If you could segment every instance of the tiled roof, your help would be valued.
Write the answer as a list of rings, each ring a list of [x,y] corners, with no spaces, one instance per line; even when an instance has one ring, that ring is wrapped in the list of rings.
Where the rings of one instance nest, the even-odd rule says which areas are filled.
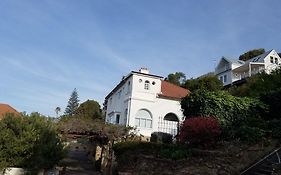
[[[160,98],[161,97],[168,98],[172,99],[179,100],[184,97],[188,95],[189,94],[189,90],[186,89],[173,84],[166,81],[161,80],[161,94],[158,94]]]
[[[20,113],[18,112],[13,108],[7,104],[0,104],[0,119],[2,119],[6,113],[13,113],[17,115],[20,115]]]

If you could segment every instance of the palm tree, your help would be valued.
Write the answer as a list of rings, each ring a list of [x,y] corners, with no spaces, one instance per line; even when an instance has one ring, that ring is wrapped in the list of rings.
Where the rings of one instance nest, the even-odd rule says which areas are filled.
[[[58,115],[61,110],[61,108],[60,107],[56,107],[55,110],[57,116],[58,118]]]

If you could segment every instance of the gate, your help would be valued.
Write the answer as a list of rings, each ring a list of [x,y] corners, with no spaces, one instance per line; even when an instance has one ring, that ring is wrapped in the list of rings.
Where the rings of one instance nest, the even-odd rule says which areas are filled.
[[[171,134],[174,138],[179,132],[179,122],[178,118],[175,114],[171,113],[169,113],[163,117],[161,116],[159,116],[158,125],[158,132],[162,132]]]

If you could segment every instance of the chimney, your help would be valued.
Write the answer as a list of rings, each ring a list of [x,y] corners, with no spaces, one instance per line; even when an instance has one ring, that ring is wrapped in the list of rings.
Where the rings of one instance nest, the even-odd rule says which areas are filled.
[[[140,73],[149,74],[149,72],[148,68],[141,68],[139,71]]]

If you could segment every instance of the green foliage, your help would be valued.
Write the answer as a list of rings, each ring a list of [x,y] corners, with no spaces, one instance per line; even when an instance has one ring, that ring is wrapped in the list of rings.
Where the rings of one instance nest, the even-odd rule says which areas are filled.
[[[173,159],[176,160],[186,158],[190,155],[190,151],[187,147],[180,145],[167,144],[163,144],[148,142],[119,142],[121,143],[114,144],[113,149],[116,155],[118,160],[122,160],[122,159],[126,162],[128,162],[128,159],[130,155],[137,155],[141,154],[148,155],[152,155],[156,157],[163,158]]]
[[[78,108],[79,104],[78,93],[76,89],[76,87],[71,94],[70,98],[69,99],[68,104],[65,110],[65,115],[71,116],[75,114],[75,112]]]
[[[253,116],[258,117],[261,111],[266,110],[266,106],[262,103],[259,100],[245,97],[242,98],[233,96],[224,91],[218,91],[212,92],[203,90],[199,90],[192,93],[181,101],[181,105],[183,113],[186,117],[199,116],[213,116],[217,117],[222,124],[232,123],[241,121],[248,117]]]
[[[0,170],[9,166],[22,167],[33,172],[39,170],[39,169],[50,168],[56,164],[64,155],[63,147],[57,134],[55,128],[51,122],[45,117],[41,116],[37,113],[32,113],[30,116],[16,117],[10,114],[0,121]]]
[[[181,103],[184,115],[188,118],[194,116],[215,116],[220,122],[223,132],[223,138],[233,139],[237,139],[248,141],[252,141],[256,139],[251,140],[247,138],[252,136],[257,138],[262,135],[265,127],[261,125],[265,123],[261,118],[261,114],[264,114],[267,110],[267,106],[257,99],[245,97],[236,97],[231,95],[224,91],[220,91],[212,92],[203,90],[199,90],[192,93],[187,97],[184,98]],[[242,137],[241,133],[245,133],[246,129],[249,131],[248,136]],[[254,129],[256,128],[262,129],[258,132],[256,132],[257,136],[251,134],[255,134],[254,130],[259,131]]]
[[[167,81],[174,84],[179,86],[183,85],[186,79],[186,77],[184,73],[182,72],[177,72],[175,73],[169,74],[167,78],[165,78],[165,81]]]
[[[247,52],[239,56],[239,60],[246,61],[257,56],[262,54],[265,53],[265,50],[262,48],[258,49],[254,49]]]
[[[88,100],[80,104],[80,106],[78,108],[75,112],[75,114],[83,117],[94,119],[102,119],[102,115],[100,106],[98,102],[94,100]]]
[[[269,108],[268,112],[264,114],[264,118],[267,120],[277,119],[281,119],[281,89],[279,89],[279,90],[267,92],[266,93],[261,95],[260,100],[269,106]]]
[[[271,130],[272,134],[271,132],[273,138],[276,138],[281,139],[281,119],[274,119],[270,121],[268,126],[269,130],[270,128]]]
[[[236,138],[238,138],[242,141],[248,143],[256,143],[262,139],[265,135],[265,130],[262,129],[257,127],[252,127],[245,125],[243,125],[237,129],[234,134]]]
[[[150,141],[153,142],[158,143],[171,144],[173,140],[173,136],[171,134],[162,132],[153,132],[151,135]]]
[[[212,91],[222,90],[223,86],[221,81],[215,76],[214,76],[208,75],[210,76],[207,76],[195,79],[190,79],[185,82],[185,87],[191,91],[191,92],[195,91],[199,89],[203,89],[207,90]]]
[[[244,96],[255,97],[259,97],[264,94],[270,91],[275,91],[280,89],[281,85],[281,67],[278,68],[271,72],[271,74],[262,73],[258,75],[248,78],[246,83],[238,87],[234,87],[229,90],[230,93],[237,96]]]

